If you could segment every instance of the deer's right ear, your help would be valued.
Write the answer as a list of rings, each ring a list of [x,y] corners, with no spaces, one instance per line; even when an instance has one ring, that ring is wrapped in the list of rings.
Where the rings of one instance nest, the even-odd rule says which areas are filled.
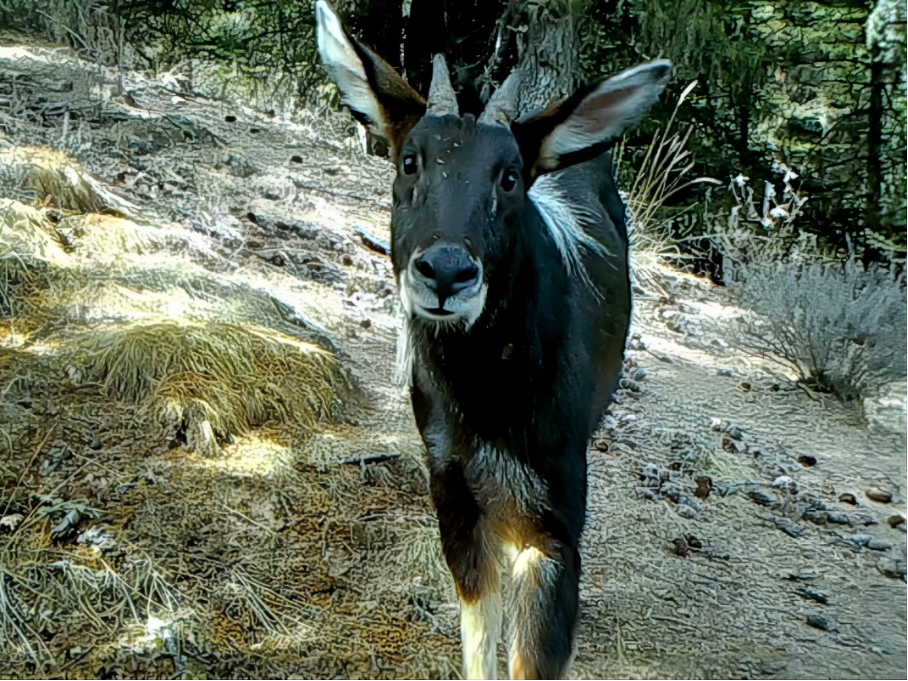
[[[393,68],[377,55],[346,32],[338,17],[325,0],[316,2],[316,19],[318,48],[324,67],[341,92],[343,103],[349,107],[353,116],[373,133],[388,140],[396,155],[410,130],[426,112],[426,101],[399,76]]]

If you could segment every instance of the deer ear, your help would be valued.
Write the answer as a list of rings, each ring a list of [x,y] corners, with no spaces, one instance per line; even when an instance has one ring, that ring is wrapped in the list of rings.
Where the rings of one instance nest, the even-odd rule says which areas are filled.
[[[666,60],[657,60],[633,67],[609,79],[584,89],[540,112],[532,112],[513,122],[511,126],[532,178],[586,160],[600,150],[596,146],[620,136],[625,129],[639,122],[656,101],[669,79],[672,65]]]
[[[399,76],[389,64],[346,32],[338,17],[325,0],[316,2],[316,20],[318,48],[324,67],[341,92],[343,103],[349,107],[354,117],[372,132],[388,140],[396,154],[410,130],[426,112],[426,101]]]

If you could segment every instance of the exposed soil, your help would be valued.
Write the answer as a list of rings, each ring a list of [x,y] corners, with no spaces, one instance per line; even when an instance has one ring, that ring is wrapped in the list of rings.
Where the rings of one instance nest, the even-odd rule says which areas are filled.
[[[457,677],[460,666],[458,605],[438,547],[421,446],[404,389],[391,385],[399,310],[388,258],[380,252],[389,235],[391,167],[364,154],[347,115],[312,111],[289,123],[207,97],[203,84],[111,72],[78,60],[67,49],[0,41],[0,149],[33,145],[66,151],[90,174],[108,208],[133,221],[147,241],[123,243],[112,257],[83,231],[60,229],[58,236],[81,278],[70,293],[40,298],[37,313],[0,326],[0,618],[3,634],[0,674],[17,677],[76,676],[172,678],[243,677]],[[740,313],[725,290],[701,280],[659,269],[660,294],[640,293],[622,388],[589,451],[589,514],[581,551],[584,573],[574,677],[905,678],[906,669],[906,450],[904,381],[861,407],[798,388],[733,349],[729,319]],[[350,385],[312,423],[273,418],[236,432],[192,435],[144,402],[125,399],[99,376],[73,377],[67,347],[111,324],[161,321],[250,325],[331,351]],[[29,204],[42,198],[10,184],[0,196]],[[47,201],[38,206],[51,224],[73,218]],[[67,513],[81,508],[71,528],[61,527]]]

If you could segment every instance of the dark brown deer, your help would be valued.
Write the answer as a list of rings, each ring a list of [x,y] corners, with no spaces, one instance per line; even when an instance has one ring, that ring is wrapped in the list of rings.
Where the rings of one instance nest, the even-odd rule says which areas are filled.
[[[625,211],[604,146],[642,118],[664,87],[672,69],[666,60],[642,64],[541,110],[515,118],[516,73],[509,76],[478,116],[461,114],[443,57],[437,55],[428,100],[423,100],[389,65],[346,32],[326,1],[316,5],[319,50],[324,64],[355,118],[390,143],[398,173],[393,188],[391,257],[406,320],[407,373],[416,423],[428,451],[432,495],[438,515],[442,547],[460,598],[464,672],[468,678],[494,678],[502,609],[498,556],[510,551],[510,576],[507,592],[509,671],[512,678],[555,678],[568,674],[578,613],[579,541],[586,513],[586,458],[588,441],[618,384],[631,310]]]

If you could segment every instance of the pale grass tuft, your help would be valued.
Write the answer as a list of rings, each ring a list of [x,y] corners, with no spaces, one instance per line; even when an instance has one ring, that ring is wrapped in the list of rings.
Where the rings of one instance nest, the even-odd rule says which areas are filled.
[[[0,199],[0,320],[12,320],[18,316],[33,315],[39,311],[44,294],[53,287],[54,270],[70,265],[70,260],[51,224],[40,210],[10,199]]]
[[[673,196],[690,187],[704,183],[718,185],[718,180],[708,177],[688,178],[694,165],[687,147],[693,128],[690,124],[680,131],[673,130],[674,121],[680,107],[697,83],[696,79],[688,85],[682,93],[664,130],[655,134],[625,196],[629,219],[628,226],[634,280],[645,287],[661,290],[659,269],[667,259],[677,259],[683,257],[671,234],[671,222],[681,214],[675,214],[669,219],[660,218],[661,210]],[[623,142],[618,149],[615,160],[616,175],[627,162],[623,162],[625,147]]]
[[[91,183],[86,179],[84,169],[66,154],[46,147],[19,146],[0,151],[0,187],[24,198],[30,198],[39,205],[54,208],[66,213],[77,213],[98,212],[104,208],[104,203],[97,194]]]
[[[726,220],[716,225],[712,239],[722,254],[727,286],[752,312],[739,319],[733,341],[746,353],[768,360],[794,374],[805,388],[834,393],[847,400],[876,396],[906,376],[906,305],[905,271],[894,264],[862,264],[853,253],[843,260],[832,248],[820,246],[815,236],[800,230],[795,222],[808,198],[793,184],[799,174],[779,162],[776,171],[783,175],[781,190],[766,180],[759,195],[749,185],[750,179],[740,174],[731,180],[729,187],[734,203]]]
[[[90,358],[88,373],[99,378],[107,395],[116,399],[139,404],[153,403],[166,416],[185,422],[194,428],[199,442],[211,442],[208,430],[237,434],[271,421],[284,423],[295,422],[311,428],[321,417],[333,414],[335,397],[344,387],[336,360],[332,355],[316,347],[262,327],[211,322],[193,323],[162,322],[151,324],[137,323],[114,327],[91,334],[79,343],[78,356]]]

